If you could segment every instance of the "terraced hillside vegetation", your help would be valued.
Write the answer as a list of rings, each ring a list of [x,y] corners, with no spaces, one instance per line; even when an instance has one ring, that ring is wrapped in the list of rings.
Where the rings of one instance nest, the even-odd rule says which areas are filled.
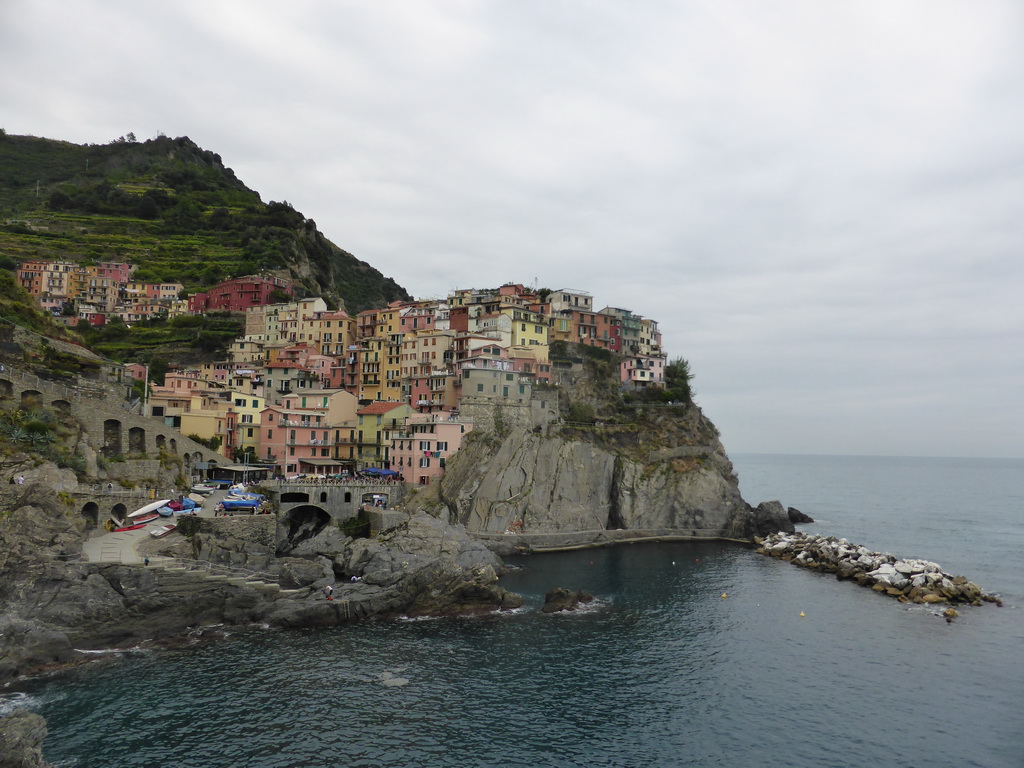
[[[342,306],[351,313],[410,297],[395,281],[327,240],[309,220],[286,202],[263,202],[256,192],[246,187],[215,153],[200,148],[187,137],[171,138],[162,136],[139,143],[130,135],[105,145],[78,145],[61,141],[0,133],[0,267],[12,270],[24,259],[64,259],[87,263],[109,260],[130,262],[139,266],[134,278],[141,282],[182,282],[189,293],[198,292],[226,278],[268,271],[294,279],[299,296],[322,295],[332,306]]]

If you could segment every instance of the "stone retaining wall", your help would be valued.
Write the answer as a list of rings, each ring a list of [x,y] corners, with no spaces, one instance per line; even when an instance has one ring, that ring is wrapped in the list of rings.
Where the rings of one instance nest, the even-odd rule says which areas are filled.
[[[692,529],[685,531],[674,529],[620,529],[616,530],[596,530],[553,533],[523,534],[514,533],[496,534],[473,532],[474,537],[493,547],[506,552],[520,551],[526,553],[554,552],[630,543],[664,541],[725,541],[746,544],[750,541],[722,537],[716,529]]]
[[[89,443],[104,458],[156,455],[163,451],[169,455],[181,457],[186,478],[191,475],[193,465],[198,462],[224,463],[225,458],[185,436],[160,420],[131,412],[129,404],[117,387],[82,379],[70,386],[51,381],[5,365],[0,375],[0,400],[12,401],[22,408],[49,407],[58,414],[77,419],[89,437]],[[113,475],[138,481],[148,477],[159,477],[146,468],[137,478],[133,469],[122,467]],[[90,474],[96,474],[95,467],[89,467]]]

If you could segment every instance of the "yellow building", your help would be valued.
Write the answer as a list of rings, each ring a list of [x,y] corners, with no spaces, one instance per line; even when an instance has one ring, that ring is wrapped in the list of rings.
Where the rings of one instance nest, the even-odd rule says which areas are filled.
[[[544,314],[527,310],[521,307],[504,305],[498,309],[500,313],[510,317],[512,321],[512,335],[511,346],[547,346],[549,337],[549,318]]]
[[[387,308],[360,312],[356,319],[357,344],[360,348],[360,365],[359,398],[378,401],[401,400],[402,330],[401,330],[403,302],[392,302]]]
[[[261,413],[266,407],[266,398],[240,390],[228,390],[228,397],[231,403],[230,410],[234,415],[229,424],[230,439],[226,441],[229,448],[236,452],[245,452],[251,449],[254,454],[259,456]]]
[[[207,441],[219,438],[219,444],[216,451],[226,457],[231,455],[230,439],[228,428],[230,402],[220,396],[212,397],[202,394],[194,394],[190,399],[187,411],[180,415],[180,432],[187,436],[195,436]]]
[[[407,419],[415,413],[408,404],[396,402],[375,402],[357,411],[357,457],[360,467],[377,466],[387,466],[390,461],[390,452],[393,436],[403,431]]]

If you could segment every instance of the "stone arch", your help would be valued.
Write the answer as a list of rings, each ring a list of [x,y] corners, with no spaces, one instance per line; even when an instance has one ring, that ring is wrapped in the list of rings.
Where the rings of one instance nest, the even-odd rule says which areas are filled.
[[[116,419],[106,419],[103,423],[103,443],[102,452],[105,457],[109,458],[118,455],[122,453],[122,426],[120,421]]]
[[[323,503],[327,502],[328,498],[328,493],[325,491],[321,491],[319,495],[319,500],[322,504]]]
[[[21,397],[21,408],[25,410],[34,410],[42,407],[44,402],[42,393],[37,390],[31,389],[22,390]]]
[[[320,506],[312,504],[304,504],[289,510],[284,521],[285,539],[279,543],[278,554],[285,554],[301,543],[316,536],[330,523],[332,518],[328,512]]]
[[[131,427],[128,432],[128,449],[129,453],[138,454],[144,454],[146,450],[145,430],[140,427]]]
[[[98,527],[99,508],[96,502],[92,501],[88,501],[82,508],[80,513],[85,522],[86,528],[88,529]]]
[[[56,399],[52,401],[51,405],[58,417],[67,418],[71,416],[72,412],[72,407],[69,401],[62,399]]]
[[[155,437],[155,444],[158,450],[166,448],[166,437],[162,434],[157,434]]]
[[[170,438],[170,449],[172,453],[177,454],[178,450],[177,446],[177,442],[175,438]]]
[[[344,493],[344,502],[349,504],[352,500],[352,494],[349,490]]]
[[[186,451],[182,456],[184,467],[186,474],[191,474],[192,470],[192,455]],[[172,451],[175,446],[176,441],[173,438],[171,441],[172,447]]]
[[[111,517],[115,518],[122,521],[125,521],[128,510],[125,504],[121,503],[116,503],[111,509],[110,513]]]
[[[281,495],[280,503],[310,502],[309,494],[304,492],[286,492]]]
[[[14,387],[12,381],[5,379],[0,379],[0,398],[6,399],[14,397]]]

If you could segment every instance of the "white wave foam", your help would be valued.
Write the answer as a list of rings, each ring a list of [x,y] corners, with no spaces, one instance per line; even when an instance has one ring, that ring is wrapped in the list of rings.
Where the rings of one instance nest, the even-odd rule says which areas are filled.
[[[41,703],[40,699],[27,693],[22,692],[0,695],[0,717],[5,717],[17,710],[27,708],[35,708]]]

